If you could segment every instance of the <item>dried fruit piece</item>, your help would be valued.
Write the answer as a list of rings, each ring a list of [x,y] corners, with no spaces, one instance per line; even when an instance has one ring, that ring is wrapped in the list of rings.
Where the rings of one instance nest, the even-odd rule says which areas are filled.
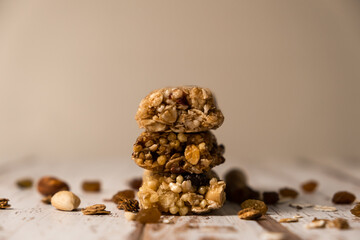
[[[141,223],[143,224],[150,223],[157,223],[160,219],[161,215],[160,211],[156,208],[147,208],[149,209],[144,209],[140,210],[136,217],[136,220]]]
[[[305,225],[306,228],[311,229],[321,228],[325,228],[326,225],[328,221],[327,219],[320,219],[314,218],[311,222]]]
[[[118,202],[118,209],[123,210],[130,212],[138,212],[139,208],[139,204],[137,200],[133,199],[123,199]]]
[[[30,178],[25,178],[23,179],[19,179],[16,183],[18,187],[23,189],[27,188],[31,188],[33,184],[33,180]]]
[[[336,207],[327,206],[316,205],[314,206],[314,210],[316,210],[326,212],[333,212],[337,211]]]
[[[356,198],[357,197],[353,194],[349,192],[345,191],[340,191],[336,193],[335,193],[332,199],[332,202],[336,204],[350,204],[354,202]]]
[[[243,209],[238,212],[238,216],[240,219],[249,220],[254,220],[260,218],[262,216],[262,212],[259,210],[251,208],[247,208]]]
[[[318,184],[315,180],[311,180],[309,181],[308,181],[302,184],[301,186],[304,191],[308,193],[311,193],[315,191],[318,185]]]
[[[9,199],[4,198],[0,198],[0,209],[4,209],[12,207],[11,206],[11,205],[8,204],[9,200]]]
[[[333,220],[327,222],[326,226],[330,228],[344,229],[348,229],[350,228],[349,224],[347,220],[342,218],[337,218]]]
[[[118,192],[112,197],[111,201],[112,201],[117,204],[120,203],[118,202],[124,199],[133,199],[135,198],[135,194],[133,190],[123,190]]]
[[[298,222],[298,218],[283,218],[278,221],[280,223],[287,223]]]
[[[101,189],[101,185],[99,181],[84,181],[82,184],[82,189],[87,192],[99,192]]]
[[[85,208],[81,209],[82,213],[85,215],[106,215],[111,213],[110,211],[106,211],[106,206],[103,204],[94,204],[96,205],[89,206]]]
[[[41,199],[42,202],[46,204],[51,204],[51,200],[52,196],[50,195],[48,196],[46,196]]]
[[[277,192],[273,192],[273,191],[271,192],[263,192],[263,201],[267,204],[276,204],[279,200],[279,194]]]
[[[358,217],[360,217],[360,203],[358,203],[358,204],[354,206],[354,208],[349,211],[354,215]]]
[[[141,187],[142,183],[142,178],[140,177],[138,178],[134,178],[128,182],[128,183],[130,187],[131,188],[135,190],[137,190]]]
[[[265,215],[268,209],[268,208],[264,202],[259,200],[249,199],[240,204],[242,209],[248,208],[252,208],[258,210],[264,215]]]
[[[281,188],[279,191],[279,192],[282,197],[286,197],[295,198],[298,196],[298,192],[296,190],[289,188]]]
[[[37,188],[40,193],[45,196],[53,195],[58,192],[61,191],[67,191],[69,190],[69,186],[65,182],[54,177],[46,176],[44,177],[43,177],[39,180]]]

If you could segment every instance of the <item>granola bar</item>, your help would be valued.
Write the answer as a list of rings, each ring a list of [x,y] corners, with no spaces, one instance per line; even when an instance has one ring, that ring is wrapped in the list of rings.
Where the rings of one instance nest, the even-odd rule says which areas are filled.
[[[199,174],[210,170],[211,168],[224,162],[225,160],[223,156],[224,150],[223,145],[218,145],[215,137],[212,133],[208,131],[209,132],[191,133],[156,132],[143,132],[137,139],[134,145],[132,157],[136,164],[143,168],[158,172],[169,172],[177,174],[184,172],[187,172]]]
[[[212,171],[202,174],[183,174],[155,173],[146,169],[143,176],[143,184],[138,193],[139,200],[141,209],[157,208],[162,212],[173,214],[186,215],[190,213],[205,213],[218,208],[222,207],[225,201],[225,182],[219,180],[216,174]]]
[[[171,88],[164,88],[153,91],[140,102],[135,118],[140,128],[144,128],[148,131],[153,132],[171,131],[176,132],[197,132],[206,131],[220,127],[224,121],[224,117],[222,113],[217,107],[214,97],[209,89],[193,86],[181,86],[183,87]]]

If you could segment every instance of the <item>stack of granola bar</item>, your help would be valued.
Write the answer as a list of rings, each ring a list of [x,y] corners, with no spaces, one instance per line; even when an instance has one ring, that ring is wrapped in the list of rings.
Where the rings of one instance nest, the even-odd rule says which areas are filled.
[[[156,207],[162,212],[184,215],[192,213],[204,213],[221,207],[225,200],[225,181],[220,181],[218,177],[211,169],[225,161],[223,155],[225,147],[217,144],[216,137],[209,131],[219,127],[224,121],[223,115],[216,105],[215,100],[210,90],[194,86],[186,86],[174,88],[165,88],[153,91],[141,101],[135,117],[140,127],[146,129],[135,141],[132,158],[137,165],[146,169],[143,176],[143,183],[138,193],[141,208],[145,209]]]

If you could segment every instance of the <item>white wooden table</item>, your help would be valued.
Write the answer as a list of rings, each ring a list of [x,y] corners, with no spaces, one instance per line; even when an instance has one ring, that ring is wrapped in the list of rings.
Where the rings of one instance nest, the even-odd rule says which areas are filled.
[[[349,211],[352,205],[336,205],[338,212],[322,212],[307,208],[299,210],[289,207],[289,201],[269,207],[268,216],[258,221],[249,221],[241,220],[236,216],[240,208],[237,204],[226,203],[224,207],[207,215],[197,216],[162,216],[165,223],[141,225],[135,222],[130,222],[125,219],[122,211],[118,210],[115,204],[103,201],[118,191],[128,188],[127,181],[137,176],[141,176],[142,170],[136,166],[130,159],[119,159],[102,161],[80,162],[73,161],[51,162],[42,162],[30,157],[0,165],[0,198],[9,198],[12,209],[0,210],[0,240],[11,239],[145,239],[262,239],[264,232],[281,232],[286,234],[286,239],[360,239],[360,218],[353,216]],[[331,197],[335,191],[347,190],[360,197],[360,161],[355,159],[343,159],[339,161],[328,159],[326,164],[316,159],[307,159],[303,158],[291,161],[281,161],[275,160],[239,162],[227,160],[224,165],[215,168],[220,175],[232,167],[240,167],[246,171],[251,186],[258,190],[277,190],[282,187],[288,186],[299,190],[300,196],[291,202],[298,203],[307,203],[332,206]],[[71,188],[82,200],[80,207],[85,207],[93,204],[104,203],[113,214],[102,216],[85,216],[80,211],[68,212],[57,211],[50,205],[45,205],[40,201],[41,197],[34,187],[28,190],[21,190],[16,187],[15,181],[24,177],[31,177],[36,180],[45,175],[53,175],[65,180],[70,184]],[[351,226],[351,230],[323,229],[307,229],[303,226],[315,217],[329,219],[338,217],[347,218]],[[103,189],[101,193],[84,193],[81,189],[82,180],[101,179]],[[301,193],[299,185],[309,179],[316,179],[319,183],[318,190],[312,194]],[[296,223],[278,223],[279,218],[292,217],[298,215],[304,216]]]

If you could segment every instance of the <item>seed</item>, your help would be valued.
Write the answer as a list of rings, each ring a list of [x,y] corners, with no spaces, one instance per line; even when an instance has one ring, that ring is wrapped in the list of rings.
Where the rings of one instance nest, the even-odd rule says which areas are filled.
[[[25,179],[21,179],[16,182],[16,183],[18,187],[23,189],[27,188],[31,188],[33,184],[33,183],[32,179],[28,178],[23,178]]]
[[[252,208],[256,210],[258,210],[263,214],[265,215],[268,209],[266,205],[263,201],[251,199],[248,199],[241,204],[241,208],[244,209],[248,208]]]
[[[204,199],[203,199],[200,204],[201,209],[202,208],[205,208],[207,204],[207,201]]]
[[[182,183],[184,179],[182,175],[178,175],[176,178],[176,182],[180,184]]]
[[[198,191],[201,195],[204,195],[206,192],[206,187],[202,186],[201,186]]]
[[[78,196],[77,196],[73,193],[69,191],[60,191],[56,193],[55,194],[51,199],[51,203],[56,209],[66,211],[71,211],[75,209],[79,206],[81,201],[80,200]]]
[[[169,182],[169,186],[172,192],[179,193],[183,190],[182,189],[180,185],[180,184],[177,183],[177,184],[171,182],[170,184]]]
[[[332,199],[332,202],[336,204],[350,204],[354,202],[356,198],[355,195],[349,192],[345,191],[341,191],[336,193],[335,193]]]

